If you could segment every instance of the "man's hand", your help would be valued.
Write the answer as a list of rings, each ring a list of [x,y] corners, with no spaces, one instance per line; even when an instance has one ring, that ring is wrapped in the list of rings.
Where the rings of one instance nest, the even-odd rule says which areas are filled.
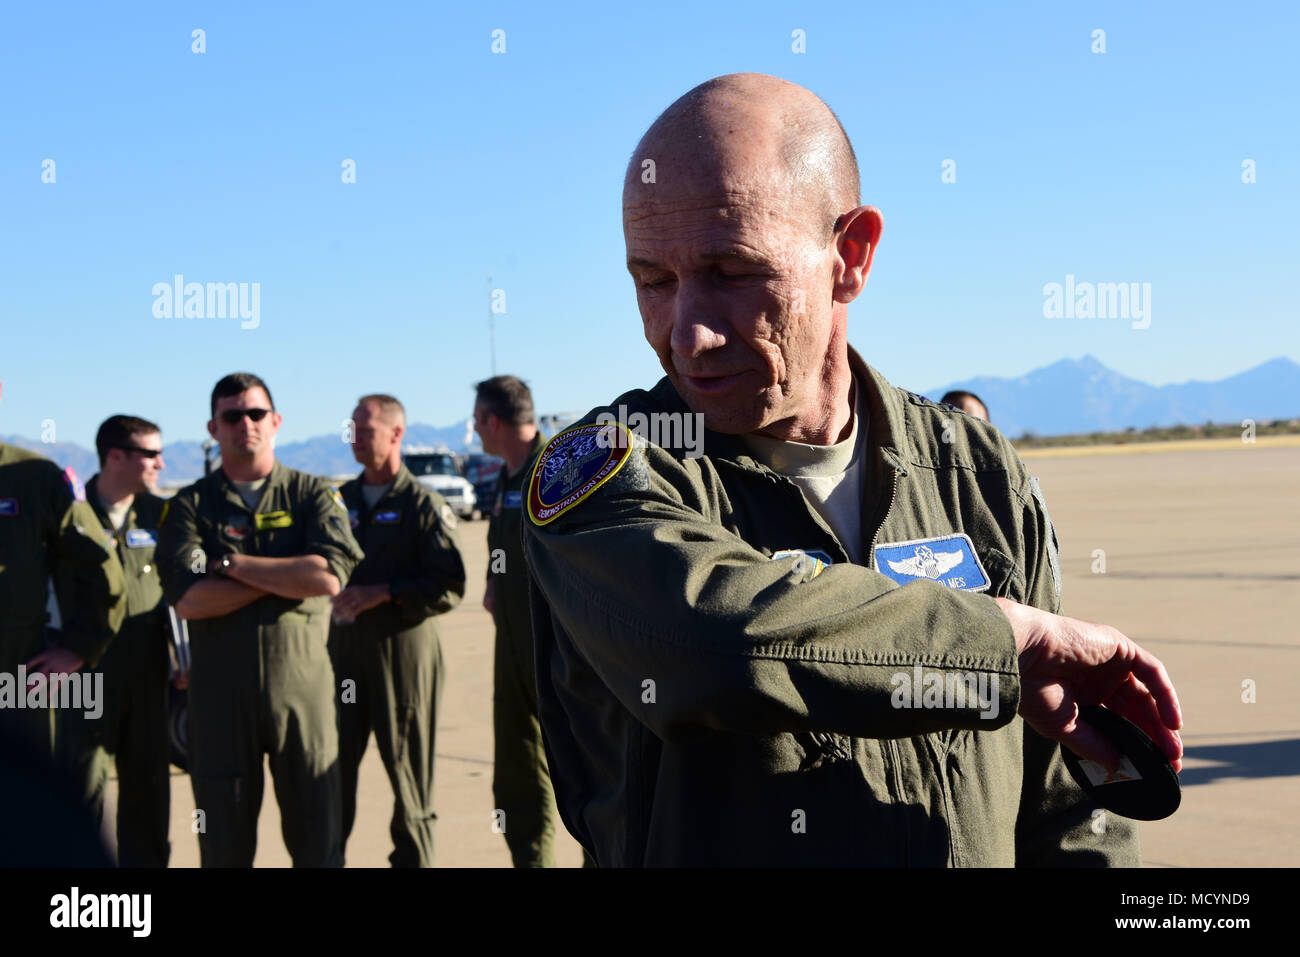
[[[351,621],[364,612],[390,600],[390,591],[387,583],[368,585],[349,585],[332,598],[333,611],[340,621]]]
[[[482,602],[484,608],[489,614],[494,616],[494,578],[489,578],[486,585]]]
[[[84,664],[84,659],[75,653],[64,648],[58,647],[38,653],[24,665],[28,674],[28,688],[31,689],[31,675],[42,672],[47,674],[51,691],[58,689],[56,683],[58,675],[69,675],[79,670]]]
[[[1162,662],[1113,627],[1052,614],[1002,598],[995,598],[1012,625],[1017,645],[1022,689],[1019,712],[1023,719],[1043,736],[1058,741],[1082,757],[1115,769],[1120,755],[1092,728],[1078,720],[1080,705],[1101,704],[1132,721],[1151,738],[1177,771],[1181,770],[1182,743],[1176,731],[1182,726],[1181,711],[1175,690]]]

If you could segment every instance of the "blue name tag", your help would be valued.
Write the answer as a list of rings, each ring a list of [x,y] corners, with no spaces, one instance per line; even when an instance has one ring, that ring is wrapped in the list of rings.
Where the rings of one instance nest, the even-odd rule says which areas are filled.
[[[137,529],[130,529],[126,531],[125,537],[126,545],[131,548],[153,547],[157,545],[154,530]]]
[[[874,554],[876,569],[899,584],[928,579],[952,588],[974,591],[985,591],[991,584],[968,536],[960,532],[950,535],[898,543],[883,543],[876,546]]]
[[[389,510],[391,511],[376,512],[372,518],[372,524],[377,525],[394,525],[399,523],[401,514],[400,510]]]
[[[19,513],[18,499],[14,498],[0,498],[0,516],[17,516]]]
[[[504,498],[504,508],[520,509],[522,506],[522,492],[519,490],[506,491]]]

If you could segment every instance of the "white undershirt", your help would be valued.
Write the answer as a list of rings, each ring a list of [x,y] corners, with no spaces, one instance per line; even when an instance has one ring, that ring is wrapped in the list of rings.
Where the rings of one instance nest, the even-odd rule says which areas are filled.
[[[125,500],[117,505],[111,505],[104,500],[102,496],[97,496],[101,506],[108,516],[111,527],[114,531],[121,531],[125,523],[134,498]]]
[[[362,488],[363,496],[368,509],[373,509],[375,506],[391,489],[394,483],[390,482],[383,485],[371,485],[363,483]]]
[[[851,432],[846,439],[833,445],[821,446],[779,440],[756,434],[745,435],[744,439],[755,459],[799,486],[810,504],[833,531],[855,564],[862,564],[865,550],[862,538],[862,506],[868,426],[868,418],[864,407],[862,386],[854,381],[855,397]],[[802,547],[800,543],[791,543],[791,547]]]
[[[236,481],[232,479],[231,482],[249,509],[255,511],[261,496],[261,491],[270,476],[247,482]]]

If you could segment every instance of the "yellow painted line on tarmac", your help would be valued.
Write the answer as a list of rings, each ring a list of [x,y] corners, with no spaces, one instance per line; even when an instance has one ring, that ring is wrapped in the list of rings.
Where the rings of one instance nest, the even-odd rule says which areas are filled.
[[[1240,438],[1234,437],[1146,442],[1122,444],[1117,443],[1075,446],[1043,447],[1018,450],[1021,458],[1068,457],[1095,455],[1128,454],[1141,454],[1166,452],[1271,448],[1284,447],[1300,447],[1300,435],[1259,436],[1253,443],[1243,442]]]

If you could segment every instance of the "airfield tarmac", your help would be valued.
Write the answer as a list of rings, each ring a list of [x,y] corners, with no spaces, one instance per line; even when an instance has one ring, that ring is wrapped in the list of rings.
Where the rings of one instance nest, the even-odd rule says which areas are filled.
[[[1178,689],[1185,720],[1182,806],[1172,818],[1140,825],[1144,862],[1149,866],[1295,866],[1300,863],[1300,828],[1294,813],[1300,794],[1300,443],[1262,438],[1252,445],[1233,441],[1167,447],[1034,450],[1024,457],[1039,478],[1060,538],[1066,615],[1111,623],[1163,659]],[[510,866],[503,836],[492,831],[492,622],[479,602],[487,565],[486,522],[460,524],[470,588],[463,604],[440,620],[448,683],[440,711],[436,789],[438,866]],[[349,866],[387,866],[391,788],[372,741],[361,768],[356,825],[346,852]],[[172,769],[171,866],[198,866],[197,838],[191,831],[192,792],[187,774]],[[259,822],[258,866],[289,866],[269,779]],[[581,849],[560,827],[556,853],[560,866],[581,866]],[[105,822],[113,821],[116,780],[110,782]]]

